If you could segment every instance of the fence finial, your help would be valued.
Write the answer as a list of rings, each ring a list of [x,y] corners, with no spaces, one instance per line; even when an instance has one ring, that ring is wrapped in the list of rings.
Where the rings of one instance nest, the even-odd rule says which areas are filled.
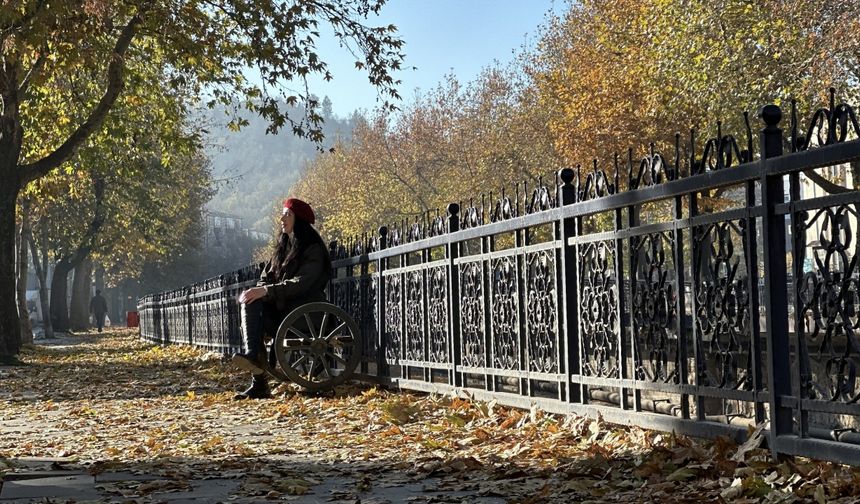
[[[633,167],[633,148],[628,146],[627,167],[628,176],[627,181],[627,189],[630,190],[632,186],[632,181],[634,180]]]
[[[771,104],[763,107],[760,111],[759,115],[767,126],[762,130],[763,140],[763,150],[760,156],[765,159],[782,155],[782,131],[778,126],[782,118],[782,111],[777,105]]]
[[[699,166],[696,157],[696,132],[695,127],[690,127],[690,160],[689,158],[690,165],[690,176],[694,175],[699,174]]]
[[[770,104],[763,107],[760,111],[759,115],[768,127],[776,127],[782,119],[782,115],[781,108],[774,104]]]
[[[389,227],[382,225],[378,230],[379,238],[379,250],[385,249],[387,246],[387,236],[389,232]]]
[[[836,87],[830,87],[829,90],[829,106],[830,113],[828,125],[828,133],[827,146],[836,142],[836,129],[837,119],[835,97]]]
[[[461,207],[461,205],[455,202],[453,202],[448,204],[447,208],[448,218],[448,232],[455,232],[459,230],[460,226],[460,219],[459,214]]]
[[[574,179],[575,173],[573,169],[567,167],[562,169],[558,172],[558,176],[561,180],[563,185],[559,186],[560,196],[560,204],[563,205],[574,203],[576,200],[575,188],[572,183]]]
[[[562,169],[558,172],[560,178],[565,186],[569,186],[573,184],[572,183],[575,174],[573,169],[568,167]]]
[[[533,212],[534,206],[534,198],[530,198],[527,187],[527,181],[523,179],[523,204],[524,212],[528,214],[529,213]],[[539,186],[536,190],[537,191],[541,190]]]
[[[613,184],[614,182],[613,192],[617,194],[620,190],[620,171],[618,159],[619,159],[618,153],[616,152],[613,157],[614,169],[614,173]]]
[[[725,166],[723,152],[724,147],[722,131],[722,121],[718,120],[717,123],[716,153],[717,157],[717,161],[716,170],[723,169]],[[706,148],[707,151],[707,145]]]

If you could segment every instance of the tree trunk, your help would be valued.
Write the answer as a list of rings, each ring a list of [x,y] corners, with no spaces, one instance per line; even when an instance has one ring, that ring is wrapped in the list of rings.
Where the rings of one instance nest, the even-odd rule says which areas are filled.
[[[21,338],[22,344],[33,344],[33,335],[26,298],[29,267],[28,248],[26,237],[29,232],[30,225],[29,212],[29,204],[25,201],[22,206],[22,215],[20,232],[16,236],[17,266],[17,296],[21,333]]]
[[[98,266],[93,268],[94,276],[93,281],[94,279],[94,285],[95,289],[105,291],[105,285],[104,278],[105,272],[103,266]]]
[[[23,131],[18,114],[17,84],[19,65],[11,58],[6,60],[4,47],[4,64],[0,66],[0,98],[2,98],[2,115],[0,115],[0,362],[17,363],[15,356],[19,353],[21,345],[21,329],[16,300],[15,260],[16,212],[17,198],[24,183],[18,168],[18,163],[23,141]]]
[[[19,91],[26,92],[26,87],[20,79],[22,58],[16,58],[14,50],[10,46],[8,58],[4,47],[4,60],[0,68],[0,98],[2,102],[0,109],[0,190],[0,361],[14,362],[20,348],[20,325],[15,294],[14,250],[16,229],[15,218],[17,197],[23,186],[42,177],[72,157],[79,146],[103,124],[105,118],[123,89],[124,57],[135,35],[145,13],[149,10],[149,6],[141,8],[121,31],[116,41],[107,71],[107,87],[102,97],[86,118],[58,148],[43,158],[27,165],[18,165],[24,136],[20,115]]]
[[[71,327],[68,306],[68,273],[77,268],[89,255],[93,249],[97,237],[106,219],[104,205],[105,181],[104,177],[93,177],[93,187],[95,199],[95,206],[93,219],[81,243],[73,254],[62,258],[56,264],[52,281],[51,294],[51,315],[55,330],[59,332],[67,332]]]
[[[11,171],[0,168],[0,178],[3,182],[0,186],[0,362],[13,362],[21,347],[21,331],[16,300],[16,289],[15,268],[16,202],[19,189],[16,178],[11,176],[7,179],[7,174],[14,175],[14,166]]]
[[[68,308],[68,277],[74,266],[70,264],[69,260],[66,256],[56,263],[52,276],[50,298],[50,317],[53,328],[56,332],[68,332],[70,329],[70,324]]]
[[[89,313],[89,301],[91,296],[90,289],[92,281],[92,261],[87,257],[76,267],[74,271],[71,302],[70,305],[70,323],[72,330],[79,331],[87,330],[90,328]]]
[[[41,259],[32,232],[27,236],[27,240],[30,246],[34,266],[39,283],[39,294],[42,316],[42,321],[45,339],[50,339],[54,338],[53,328],[50,315],[49,292],[47,280],[48,266],[48,258],[47,249],[48,245],[47,226],[41,226],[40,237],[40,242],[44,254]]]

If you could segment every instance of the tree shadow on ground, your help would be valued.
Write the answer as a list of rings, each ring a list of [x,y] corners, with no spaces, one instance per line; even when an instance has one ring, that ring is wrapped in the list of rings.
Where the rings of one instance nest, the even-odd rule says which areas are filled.
[[[246,388],[249,375],[233,368],[225,358],[209,354],[205,359],[190,357],[187,353],[176,356],[170,352],[188,352],[187,347],[159,347],[154,345],[130,354],[129,346],[118,342],[118,347],[106,348],[97,344],[103,339],[112,336],[88,335],[69,345],[39,347],[22,356],[28,365],[21,367],[8,367],[0,369],[0,400],[21,401],[51,401],[56,403],[73,400],[128,400],[167,397],[192,393],[197,395],[224,392],[232,393]],[[347,385],[327,394],[348,394],[355,388]],[[127,338],[126,343],[137,344]],[[272,381],[273,387],[279,383]]]
[[[217,461],[191,458],[174,458],[135,462],[102,461],[84,464],[31,459],[11,459],[4,461],[14,468],[5,472],[5,486],[0,487],[0,501],[23,496],[34,499],[66,499],[85,498],[89,501],[107,502],[134,499],[158,501],[195,500],[203,502],[254,502],[283,499],[298,503],[347,502],[470,502],[485,504],[522,501],[509,499],[523,495],[534,487],[543,486],[542,476],[503,478],[478,466],[444,474],[429,474],[406,463],[398,464],[391,461],[325,462],[299,456],[283,455],[251,458],[234,457]]]
[[[445,456],[412,457],[406,452],[402,457],[368,460],[348,460],[334,450],[315,455],[282,454],[253,457],[228,456],[220,458],[168,457],[126,462],[105,460],[89,463],[55,463],[44,469],[92,476],[92,487],[100,492],[98,501],[141,498],[157,502],[187,499],[209,502],[257,502],[282,499],[302,503],[345,502],[383,503],[412,502],[464,502],[485,504],[512,503],[623,502],[721,502],[720,492],[725,490],[720,477],[734,472],[733,467],[720,468],[717,460],[712,460],[708,468],[686,451],[691,446],[679,446],[673,449],[657,447],[634,456],[622,450],[611,453],[598,450],[581,453],[578,457],[557,459],[554,464],[538,465],[528,459],[476,458],[467,454],[450,453]],[[667,466],[677,466],[689,476],[682,478],[667,478]],[[65,497],[58,493],[44,497]]]

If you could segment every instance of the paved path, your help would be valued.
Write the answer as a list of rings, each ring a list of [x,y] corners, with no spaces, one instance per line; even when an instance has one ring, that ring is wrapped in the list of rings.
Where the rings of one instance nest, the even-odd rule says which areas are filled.
[[[269,490],[259,495],[252,495],[254,482],[239,472],[232,478],[217,477],[210,479],[172,479],[143,472],[104,472],[96,474],[65,459],[51,458],[29,458],[10,461],[14,468],[7,471],[0,482],[0,502],[5,504],[59,502],[160,502],[173,503],[228,502],[235,503],[285,501],[310,504],[323,503],[357,503],[372,504],[413,502],[422,503],[468,502],[490,504],[506,502],[496,495],[492,487],[457,483],[440,478],[415,478],[407,474],[387,475],[379,481],[375,479],[370,467],[354,464],[347,466],[332,465],[327,471],[320,471],[318,464],[314,469],[312,478],[283,478],[277,486],[282,492]],[[299,470],[315,462],[292,460],[284,458],[283,468]],[[271,482],[261,481],[260,488],[272,489]]]
[[[455,472],[440,471],[441,477],[427,478],[426,474],[404,468],[393,472],[390,467],[382,468],[378,463],[327,463],[296,455],[268,456],[264,465],[270,465],[275,457],[281,474],[268,473],[264,470],[249,473],[242,469],[216,468],[211,478],[199,478],[199,471],[187,471],[197,477],[187,477],[143,466],[122,466],[119,470],[108,470],[80,464],[74,458],[36,457],[9,459],[0,458],[0,504],[109,502],[210,503],[289,502],[313,504],[320,503],[427,503],[466,502],[493,504],[506,502],[498,495],[494,481],[464,483],[462,476],[455,476]],[[51,411],[44,414],[44,421],[35,423],[30,419],[0,416],[0,436],[14,435],[28,437],[39,432],[38,442],[50,444],[70,437],[72,433],[59,427],[63,412]],[[61,350],[81,344],[84,340],[78,337],[61,336],[50,340],[37,340],[35,344]],[[0,396],[15,395],[22,400],[36,400],[31,391],[2,390],[2,378],[13,368],[0,366]],[[238,438],[260,438],[258,425],[238,425],[231,429]],[[305,477],[290,477],[283,474],[300,475]]]

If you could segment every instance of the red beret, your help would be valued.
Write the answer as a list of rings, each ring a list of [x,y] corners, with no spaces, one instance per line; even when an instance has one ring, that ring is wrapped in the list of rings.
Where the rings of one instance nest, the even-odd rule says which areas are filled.
[[[314,224],[315,220],[314,212],[309,204],[297,198],[289,198],[284,201],[284,208],[289,210],[297,217],[311,224]]]

